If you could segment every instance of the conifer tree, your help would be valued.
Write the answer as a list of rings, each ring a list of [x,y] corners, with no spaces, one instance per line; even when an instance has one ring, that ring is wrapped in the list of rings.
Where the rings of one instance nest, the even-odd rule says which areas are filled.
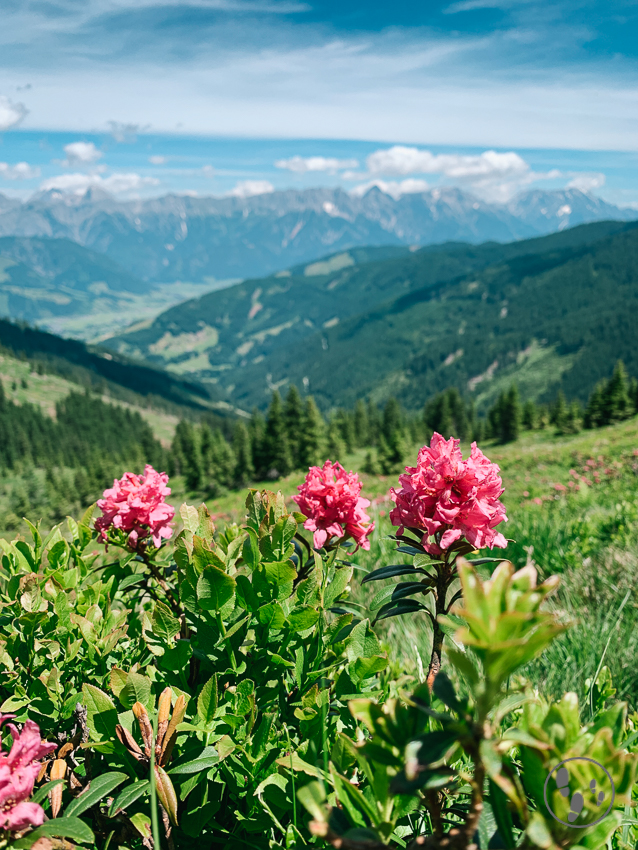
[[[264,478],[267,472],[267,459],[265,441],[265,437],[266,425],[264,417],[258,409],[254,407],[248,428],[252,454],[252,462],[255,474],[259,478]]]
[[[240,419],[235,426],[233,437],[233,450],[235,458],[235,464],[233,476],[235,486],[239,487],[243,487],[253,479],[255,471],[253,464],[249,432],[245,424]]]
[[[632,406],[629,396],[629,389],[627,375],[622,361],[618,361],[616,365],[612,376],[608,384],[604,396],[603,403],[604,423],[607,424],[624,420],[630,416],[632,412]]]
[[[372,446],[376,445],[382,428],[382,418],[378,407],[369,399],[367,403],[368,435],[368,445]]]
[[[225,438],[221,430],[217,428],[213,432],[212,452],[211,454],[212,478],[211,487],[213,491],[216,488],[214,482],[223,486],[228,487],[232,486],[236,461],[232,447]]]
[[[344,445],[345,452],[352,453],[357,446],[355,435],[354,422],[352,414],[348,411],[341,409],[337,411],[333,420],[339,431],[340,438]]]
[[[522,415],[522,426],[524,430],[535,430],[537,426],[537,413],[536,406],[533,400],[529,399],[524,405]]]
[[[311,395],[306,400],[302,425],[300,445],[300,455],[301,465],[303,469],[316,465],[322,465],[324,458],[322,456],[324,424],[320,413]]]
[[[172,456],[178,459],[181,466],[180,471],[185,477],[186,486],[191,490],[195,490],[200,486],[202,476],[201,459],[194,429],[191,423],[181,420],[177,425],[171,451]]]
[[[300,436],[303,414],[303,403],[296,386],[291,385],[287,394],[284,406],[284,416],[287,438],[290,451],[292,465],[295,469],[300,467]]]
[[[367,410],[365,405],[361,399],[357,399],[354,410],[354,427],[356,446],[361,447],[369,445],[369,427]]]
[[[505,443],[514,441],[518,439],[520,431],[521,419],[521,408],[517,385],[513,383],[504,399],[501,414],[501,441]]]
[[[559,390],[551,412],[551,420],[559,433],[566,433],[566,431],[568,420],[568,408],[564,394],[562,390]]]
[[[605,382],[599,382],[590,394],[584,417],[584,423],[586,428],[595,428],[599,427],[603,424],[604,416],[604,406]]]
[[[340,462],[344,459],[346,448],[344,441],[342,438],[341,431],[336,421],[333,420],[329,425],[327,435],[327,458],[334,462]]]
[[[278,391],[274,391],[268,413],[266,423],[264,449],[268,478],[276,478],[288,474],[292,468],[292,463],[282,402]]]

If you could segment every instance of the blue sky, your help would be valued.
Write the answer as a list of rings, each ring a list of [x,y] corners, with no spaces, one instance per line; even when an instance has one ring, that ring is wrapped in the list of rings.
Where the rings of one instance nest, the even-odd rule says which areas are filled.
[[[187,191],[210,194],[317,185],[340,185],[352,191],[377,181],[395,193],[443,184],[457,184],[491,200],[504,200],[518,190],[578,185],[620,204],[638,204],[638,0],[565,0],[551,3],[534,0],[464,0],[409,3],[384,0],[66,0],[3,0],[3,25],[0,31],[0,138],[0,192],[25,196],[43,186],[59,185],[76,191],[93,184],[122,195]]]

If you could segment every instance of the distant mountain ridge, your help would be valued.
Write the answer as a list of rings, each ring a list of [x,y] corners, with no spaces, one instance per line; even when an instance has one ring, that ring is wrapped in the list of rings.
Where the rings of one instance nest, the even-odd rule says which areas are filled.
[[[587,222],[612,219],[624,221],[638,218],[638,211],[619,208],[575,189],[552,192],[536,190],[519,196],[506,205],[491,204],[457,188],[443,188],[394,198],[375,187],[359,198],[339,189],[286,190],[246,198],[230,197],[222,198],[167,195],[147,200],[119,201],[100,190],[92,189],[81,196],[51,190],[36,195],[22,203],[0,196],[0,236],[65,238],[107,256],[140,280],[159,282],[188,281],[197,282],[261,276],[352,247],[391,245],[426,245],[458,240],[477,244],[490,240],[501,242],[534,237]]]
[[[315,395],[323,407],[352,406],[357,398],[368,396],[380,402],[395,394],[410,408],[419,407],[436,392],[455,385],[483,409],[513,380],[518,380],[525,398],[546,399],[562,387],[568,396],[585,398],[598,380],[608,377],[617,359],[622,358],[632,374],[638,374],[638,347],[635,342],[638,319],[638,222],[606,222],[586,224],[542,237],[503,244],[494,242],[477,245],[453,243],[375,256],[360,249],[341,253],[261,279],[253,279],[175,306],[142,327],[133,328],[103,343],[116,352],[160,365],[181,376],[211,383],[242,409],[266,405],[273,389],[294,385]]]

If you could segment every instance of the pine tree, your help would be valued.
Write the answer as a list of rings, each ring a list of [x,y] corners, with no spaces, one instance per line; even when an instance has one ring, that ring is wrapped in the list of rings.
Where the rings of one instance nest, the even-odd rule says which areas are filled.
[[[303,403],[300,394],[295,386],[291,385],[287,394],[284,406],[284,417],[286,429],[286,433],[291,457],[292,464],[295,469],[300,467],[300,436],[303,413]]]
[[[535,430],[537,426],[537,413],[536,406],[533,400],[528,400],[523,407],[522,418],[522,426],[524,430]]]
[[[501,415],[501,441],[505,443],[514,441],[518,439],[520,431],[521,419],[521,408],[517,385],[513,384],[505,397]]]
[[[213,433],[212,454],[211,452],[212,477],[214,482],[224,487],[231,487],[234,479],[234,473],[236,461],[232,447],[225,438],[221,430],[217,428]],[[217,488],[212,483],[212,492]]]
[[[302,425],[300,445],[300,457],[302,468],[306,469],[311,466],[321,465],[324,459],[322,455],[324,426],[323,419],[311,395],[306,400]]]
[[[595,428],[599,427],[603,424],[604,416],[604,399],[606,386],[604,382],[599,382],[590,394],[584,417],[584,423],[586,428]]]
[[[446,393],[448,399],[448,403],[453,423],[453,436],[462,441],[466,440],[470,432],[469,423],[465,404],[457,388],[452,386]]]
[[[327,436],[327,457],[333,462],[341,462],[344,458],[346,450],[345,444],[342,438],[341,431],[336,421],[333,420],[329,425]]]
[[[354,421],[352,414],[345,410],[339,409],[333,420],[339,431],[340,437],[344,445],[345,452],[352,453],[355,449],[357,445],[355,436]]]
[[[233,437],[233,450],[235,458],[235,466],[233,476],[235,486],[239,487],[243,487],[253,479],[255,471],[253,464],[249,432],[245,425],[242,421],[238,421],[235,427]]]
[[[379,466],[373,451],[368,449],[365,460],[363,468],[364,472],[371,475],[375,475],[379,474]]]
[[[184,475],[187,488],[195,491],[200,485],[202,476],[201,459],[193,426],[185,420],[181,420],[177,425],[171,450],[171,454],[177,459],[181,467],[179,471]]]
[[[252,455],[252,462],[255,473],[258,478],[264,478],[267,473],[267,458],[265,442],[266,423],[264,418],[260,411],[255,408],[252,413],[249,425],[249,432]]]
[[[561,389],[559,391],[551,411],[551,421],[555,426],[559,434],[560,433],[566,433],[565,428],[566,430],[568,419],[568,409],[564,394]]]
[[[368,433],[368,445],[372,446],[376,445],[382,428],[382,418],[378,407],[370,400],[368,400],[367,405]]]
[[[274,479],[288,474],[292,468],[292,462],[288,440],[282,402],[278,392],[274,390],[267,416],[264,445],[264,451],[268,477]]]
[[[355,405],[354,412],[354,428],[356,444],[359,448],[369,445],[369,427],[367,410],[362,400],[358,399]]]
[[[630,401],[627,375],[622,361],[618,361],[615,367],[612,377],[607,386],[603,402],[604,420],[605,424],[621,421],[627,418],[631,415],[633,406]]]
[[[633,377],[630,381],[629,390],[630,401],[632,402],[633,408],[633,413],[638,413],[638,379]]]

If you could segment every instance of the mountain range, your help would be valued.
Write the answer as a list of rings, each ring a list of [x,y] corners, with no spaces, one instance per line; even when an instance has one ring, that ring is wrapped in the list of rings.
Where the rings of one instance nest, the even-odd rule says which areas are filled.
[[[359,198],[340,189],[316,189],[279,191],[246,198],[234,197],[218,198],[169,195],[152,199],[120,201],[96,188],[79,195],[49,189],[23,202],[0,196],[0,236],[67,239],[105,256],[138,280],[156,283],[190,282],[217,285],[222,281],[261,276],[356,246],[427,245],[457,240],[477,244],[489,240],[504,242],[537,236],[597,220],[630,220],[638,218],[637,210],[622,209],[575,189],[551,192],[537,190],[520,195],[507,204],[491,204],[457,188],[442,188],[395,198],[374,187]]]
[[[568,396],[585,399],[597,381],[609,375],[617,358],[623,358],[630,373],[638,375],[638,349],[634,339],[638,320],[638,222],[601,222],[579,226],[536,239],[476,245],[456,242],[422,248],[346,251],[260,279],[250,280],[173,307],[151,322],[143,323],[104,342],[111,350],[167,368],[173,373],[210,384],[241,409],[266,405],[272,390],[292,384],[314,394],[324,408],[352,405],[357,398],[368,396],[380,402],[395,394],[407,407],[416,408],[441,389],[455,385],[483,409],[515,379],[524,397],[547,401],[562,387]]]

